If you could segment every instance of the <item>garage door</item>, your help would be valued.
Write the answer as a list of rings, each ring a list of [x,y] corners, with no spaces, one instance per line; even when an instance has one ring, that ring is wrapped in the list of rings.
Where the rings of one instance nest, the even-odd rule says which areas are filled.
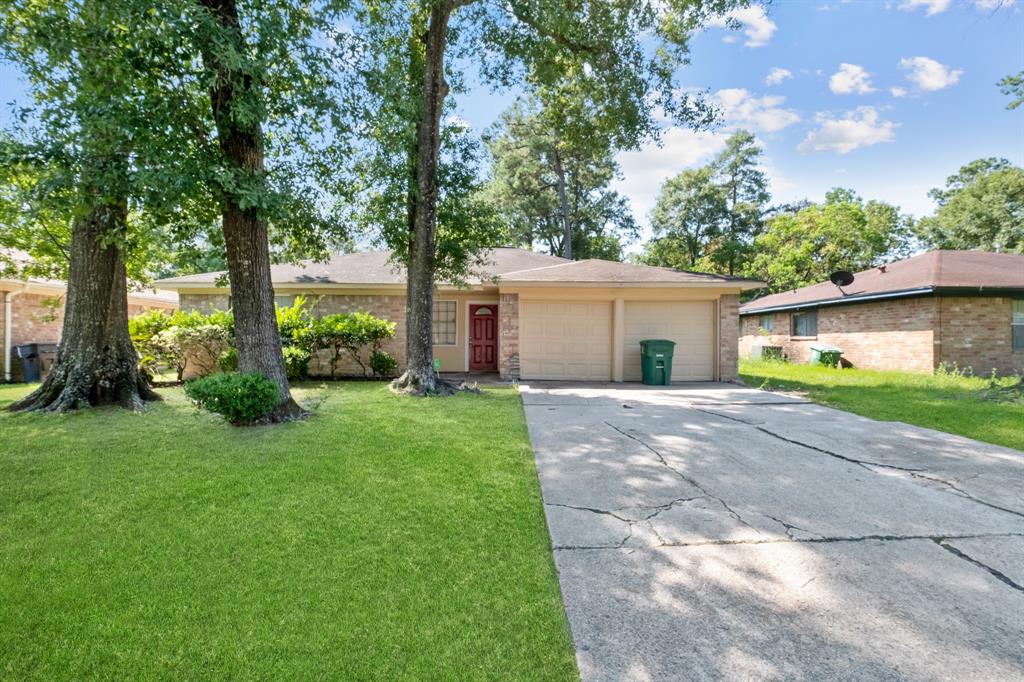
[[[609,380],[611,372],[611,303],[522,301],[520,305],[520,374],[523,379]]]
[[[625,381],[640,381],[641,373],[639,340],[659,337],[677,342],[674,353],[672,381],[695,381],[710,380],[714,379],[715,363],[714,302],[625,302],[625,344],[624,375]]]

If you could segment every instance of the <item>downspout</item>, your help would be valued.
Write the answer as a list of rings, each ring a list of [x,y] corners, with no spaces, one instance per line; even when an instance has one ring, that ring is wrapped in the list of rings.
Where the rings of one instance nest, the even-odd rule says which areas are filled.
[[[21,292],[13,291],[7,291],[4,296],[4,379],[5,383],[10,383],[12,375],[11,359],[12,351],[12,303],[14,298]]]

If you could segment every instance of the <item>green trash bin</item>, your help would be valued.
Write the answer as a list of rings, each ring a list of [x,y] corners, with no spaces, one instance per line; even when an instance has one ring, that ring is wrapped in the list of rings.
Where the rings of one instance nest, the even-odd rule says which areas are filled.
[[[838,366],[843,352],[840,348],[826,345],[814,345],[810,346],[812,352],[811,364],[818,364],[833,367]]]
[[[648,339],[640,341],[641,351],[642,383],[648,385],[669,385],[671,381],[672,364],[675,342],[662,339]]]

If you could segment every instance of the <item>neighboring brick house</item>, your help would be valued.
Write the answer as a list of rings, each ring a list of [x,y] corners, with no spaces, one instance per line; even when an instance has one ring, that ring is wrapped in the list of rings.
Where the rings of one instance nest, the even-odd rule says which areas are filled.
[[[15,353],[15,348],[20,345],[33,343],[50,345],[59,343],[63,322],[66,287],[62,281],[31,278],[26,280],[0,278],[0,315],[4,319],[0,326],[0,348],[4,349],[3,379],[7,382],[22,380],[21,364]],[[131,292],[128,297],[128,315],[132,316],[149,309],[177,310],[177,296],[168,292]],[[44,372],[48,365],[44,361]]]
[[[434,353],[444,372],[498,372],[504,378],[615,381],[640,380],[640,338],[666,338],[677,341],[674,380],[731,380],[737,376],[738,305],[740,292],[762,284],[751,280],[599,260],[572,261],[520,249],[500,248],[486,253],[485,262],[463,287],[442,283],[435,294],[433,315]],[[336,255],[327,262],[272,266],[272,279],[278,304],[289,305],[297,295],[307,296],[315,315],[365,311],[396,323],[396,337],[384,348],[403,364],[405,356],[405,273],[391,263],[387,251]],[[208,311],[230,308],[230,292],[217,286],[222,272],[163,279],[155,285],[179,293],[182,309]],[[326,357],[320,357],[310,367],[315,374],[326,374]],[[354,363],[347,361],[339,368],[343,375],[359,371]]]
[[[800,363],[809,360],[813,344],[833,345],[842,349],[844,358],[857,367],[930,371],[941,365],[972,369],[976,374],[999,373],[1024,373],[1024,256],[971,251],[934,251],[855,274],[854,283],[840,288],[829,282],[764,297],[741,306],[740,354],[751,355],[756,344],[780,345],[787,356]]]

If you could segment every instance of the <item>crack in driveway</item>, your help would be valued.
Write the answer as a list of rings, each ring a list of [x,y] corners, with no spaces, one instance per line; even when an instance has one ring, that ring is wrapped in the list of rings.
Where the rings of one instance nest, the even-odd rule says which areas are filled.
[[[1000,581],[1012,588],[1019,591],[1024,592],[1024,586],[1017,583],[1011,578],[998,570],[968,555],[968,554],[956,547],[946,543],[946,540],[958,538],[942,538],[933,540],[936,544],[952,554],[986,571]]]
[[[925,473],[927,469],[908,467],[854,458],[791,438],[784,436],[765,427],[761,424],[709,410],[692,407],[695,411],[746,425],[784,442],[796,445],[853,464],[875,473],[871,467],[889,469],[908,474],[912,477],[925,480],[945,486],[964,498],[981,505],[1000,511],[1024,518],[1024,513],[998,505],[976,497],[961,488],[955,483],[937,476]],[[977,478],[979,474],[975,474],[968,478]]]
[[[661,463],[687,483],[701,491],[705,497],[715,500],[738,522],[761,535],[761,531],[753,526],[744,519],[730,506],[721,498],[711,493],[697,481],[670,464],[662,454],[662,453],[638,436],[605,421],[606,425],[622,435],[642,445],[656,456]]]

